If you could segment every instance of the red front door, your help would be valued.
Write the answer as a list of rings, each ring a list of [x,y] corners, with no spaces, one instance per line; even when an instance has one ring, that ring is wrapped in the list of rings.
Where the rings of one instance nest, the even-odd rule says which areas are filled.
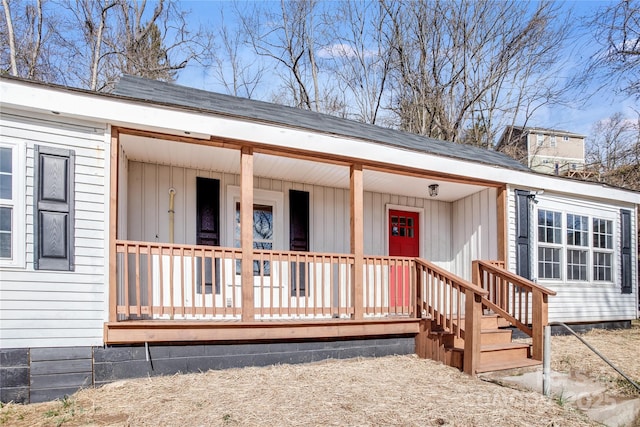
[[[412,257],[418,257],[420,252],[419,225],[419,214],[416,212],[412,212],[396,210],[389,210],[389,228],[388,232],[389,238],[389,256]],[[400,306],[407,307],[409,304],[409,293],[410,275],[409,266],[399,268],[395,267],[390,267],[390,307],[395,307]]]

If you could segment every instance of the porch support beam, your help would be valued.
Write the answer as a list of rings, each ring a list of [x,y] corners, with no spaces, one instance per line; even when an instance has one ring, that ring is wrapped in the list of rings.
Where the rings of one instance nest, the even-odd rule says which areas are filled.
[[[254,321],[253,258],[253,152],[251,147],[243,147],[241,150],[241,172],[240,180],[241,184],[240,207],[240,227],[242,256],[241,269],[242,318],[244,322]]]
[[[360,320],[363,318],[363,285],[364,249],[363,203],[363,168],[361,164],[353,164],[350,169],[350,242],[351,252],[354,257],[354,264],[351,273],[351,289],[352,301],[354,310],[353,319]]]
[[[507,238],[508,234],[507,227],[508,220],[507,205],[507,189],[505,184],[497,189],[497,248],[498,260],[503,261],[504,263],[505,269],[508,269],[508,259],[507,255],[508,251],[507,246]]]
[[[117,260],[116,247],[118,214],[118,200],[119,148],[119,129],[112,126],[111,131],[110,154],[110,192],[109,215],[109,311],[109,322],[117,322]]]

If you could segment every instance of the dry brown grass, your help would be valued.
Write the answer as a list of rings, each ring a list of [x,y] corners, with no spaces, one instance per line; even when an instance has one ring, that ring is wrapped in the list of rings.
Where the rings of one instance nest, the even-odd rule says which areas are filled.
[[[262,368],[250,368],[122,381],[96,389],[83,390],[63,401],[26,405],[7,405],[0,410],[0,424],[15,426],[95,425],[170,426],[307,426],[346,425],[387,426],[391,425],[414,426],[446,425],[573,426],[592,425],[584,416],[536,393],[505,388],[467,376],[455,369],[430,361],[411,356],[396,356],[373,359],[334,360],[316,364],[275,366]]]
[[[561,407],[556,400],[543,398],[539,393],[515,390],[484,382],[432,361],[410,356],[396,356],[374,359],[332,360],[323,363],[239,369],[121,381],[96,389],[83,390],[62,401],[27,405],[6,405],[0,409],[0,425],[21,426],[78,426],[82,425],[109,426],[302,426],[349,425],[384,426],[391,425],[414,426],[449,425],[570,426],[596,425],[566,405]],[[552,341],[552,366],[554,370],[585,375],[608,384],[613,394],[628,395],[635,393],[620,380],[618,375],[571,336],[553,336]],[[595,330],[583,335],[585,339],[637,381],[640,381],[640,322],[635,321],[631,329],[612,331]]]
[[[640,393],[627,382],[608,365],[593,353],[573,336],[553,336],[552,341],[552,353],[551,368],[556,371],[570,373],[576,375],[583,375],[597,381],[605,383],[612,394],[640,397]],[[612,330],[600,330],[594,329],[580,336],[636,382],[640,384],[640,320],[634,320],[630,329]]]

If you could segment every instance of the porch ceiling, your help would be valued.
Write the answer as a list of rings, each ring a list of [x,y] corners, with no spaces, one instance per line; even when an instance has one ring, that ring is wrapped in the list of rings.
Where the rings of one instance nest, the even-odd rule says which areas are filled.
[[[134,161],[163,164],[202,170],[214,170],[226,173],[240,174],[239,153],[236,149],[214,148],[203,145],[182,143],[173,141],[123,134],[120,138],[120,142],[127,158]],[[349,168],[334,164],[256,153],[254,163],[254,176],[259,177],[284,180],[337,188],[349,188]],[[431,184],[439,184],[439,195],[433,199],[440,201],[451,202],[477,192],[485,188],[484,186],[400,175],[364,169],[364,187],[365,191],[424,198],[429,198],[427,187]]]

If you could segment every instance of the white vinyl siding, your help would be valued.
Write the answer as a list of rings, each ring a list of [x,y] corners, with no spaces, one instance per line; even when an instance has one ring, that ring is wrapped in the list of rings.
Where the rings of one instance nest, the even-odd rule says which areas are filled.
[[[127,165],[129,182],[127,199],[120,202],[127,204],[127,239],[134,240],[168,242],[168,188],[175,188],[175,243],[195,244],[196,228],[196,176],[220,180],[222,206],[220,211],[221,231],[228,234],[229,210],[224,207],[227,200],[228,187],[240,185],[240,176],[232,174],[124,160]],[[364,192],[364,246],[366,255],[384,255],[388,252],[386,240],[386,205],[423,209],[425,218],[421,218],[421,256],[436,263],[444,268],[448,268],[451,258],[451,204],[427,199],[369,192]],[[282,237],[283,247],[288,250],[289,234],[288,214],[289,210],[288,190],[292,189],[310,192],[310,252],[349,253],[350,249],[350,197],[348,188],[334,188],[259,177],[254,177],[254,188],[281,193],[284,198],[284,232]],[[221,240],[224,245],[231,241],[225,234]]]
[[[7,348],[102,345],[106,302],[106,248],[105,243],[107,206],[105,202],[105,155],[106,127],[102,125],[36,115],[27,117],[23,114],[13,114],[5,110],[0,119],[3,140],[9,143],[24,144],[26,159],[25,166],[26,176],[24,190],[26,204],[25,217],[25,262],[23,268],[0,268],[2,279],[0,283],[0,347]],[[34,271],[33,266],[34,253],[33,212],[34,190],[34,145],[46,146],[74,150],[76,154],[75,173],[75,272]]]
[[[497,190],[492,188],[483,190],[452,203],[452,241],[453,261],[451,267],[451,271],[467,280],[471,280],[471,269],[473,260],[497,260]]]

